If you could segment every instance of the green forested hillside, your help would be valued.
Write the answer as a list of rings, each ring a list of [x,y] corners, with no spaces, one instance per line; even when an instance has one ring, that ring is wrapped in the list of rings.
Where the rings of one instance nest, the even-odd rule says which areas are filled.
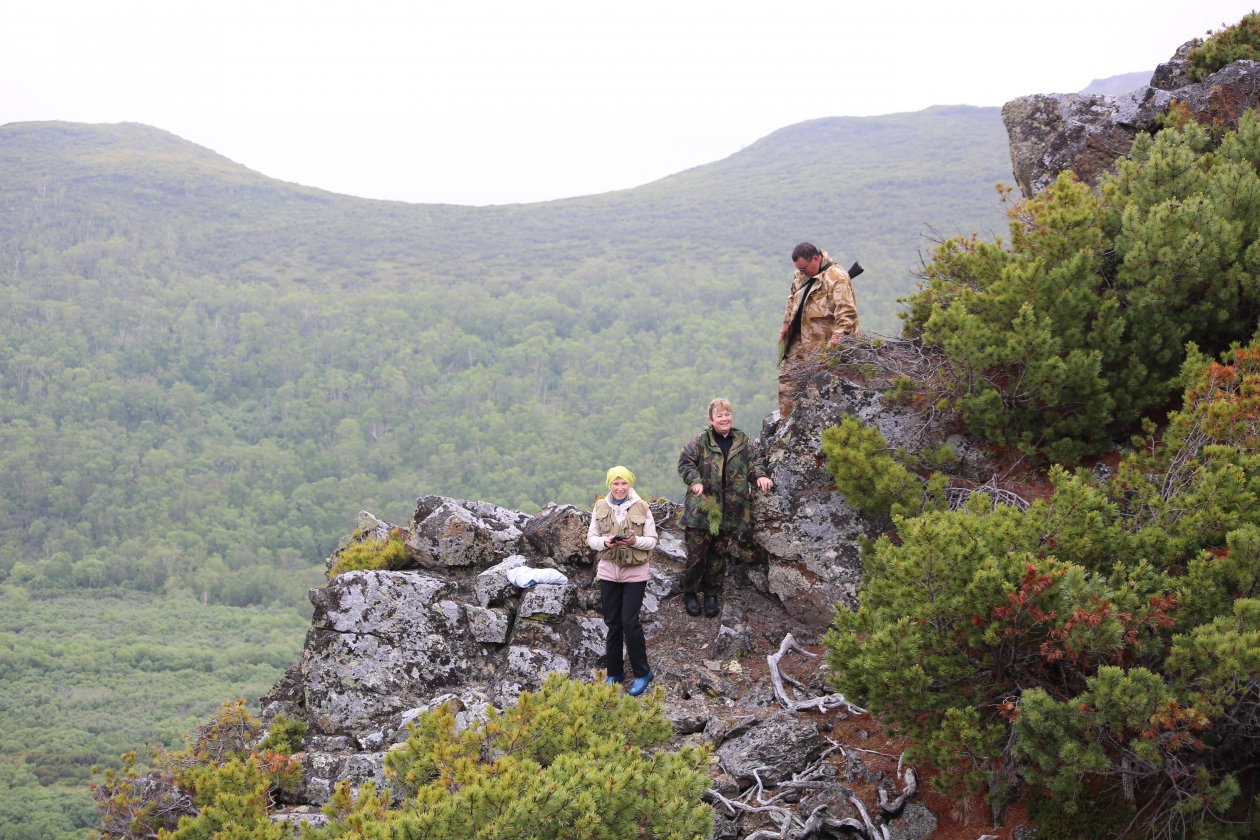
[[[239,608],[201,604],[183,592],[166,596],[120,591],[27,594],[24,588],[0,585],[0,835],[5,840],[53,840],[78,835],[96,819],[87,788],[92,765],[117,766],[120,753],[142,749],[146,740],[172,745],[211,713],[226,697],[258,697],[298,655],[307,621],[291,609],[278,605]]]
[[[895,330],[891,300],[910,286],[907,274],[927,225],[962,231],[1001,224],[992,188],[1008,168],[1002,128],[995,109],[939,108],[883,118],[820,120],[781,130],[726,160],[633,190],[537,205],[482,208],[408,205],[338,196],[273,181],[163,132],[138,125],[17,124],[0,128],[0,372],[0,486],[4,495],[0,574],[32,585],[161,587],[172,578],[207,601],[247,605],[279,594],[297,604],[309,579],[298,573],[327,553],[360,505],[401,520],[415,495],[431,492],[483,498],[530,511],[550,500],[588,502],[609,462],[633,464],[649,494],[676,494],[673,460],[714,394],[730,395],[743,426],[754,429],[773,406],[774,349],[792,244],[805,237],[868,266],[858,296],[867,329]]]
[[[67,623],[87,597],[142,589],[154,601],[117,600],[115,610],[155,609],[137,636],[168,641],[179,616],[201,603],[200,623],[177,632],[194,649],[235,633],[231,607],[305,609],[305,589],[321,580],[322,560],[362,506],[398,522],[423,492],[487,499],[531,512],[549,500],[589,503],[607,466],[618,461],[635,468],[645,494],[677,496],[676,451],[700,428],[708,399],[720,394],[734,400],[737,424],[753,432],[774,406],[774,354],[792,244],[809,238],[845,264],[860,258],[868,270],[856,286],[865,329],[895,332],[894,299],[909,290],[922,232],[1001,231],[1004,223],[992,184],[1010,177],[1006,141],[997,110],[945,106],[913,114],[817,120],[783,129],[730,157],[633,190],[532,205],[476,208],[368,201],[274,181],[164,132],[140,125],[13,124],[0,127],[0,580],[9,599],[25,591]],[[0,645],[5,760],[19,761],[6,784],[80,782],[86,735],[65,736],[54,749],[21,735],[49,726],[77,732],[72,705],[39,703],[14,689],[47,679],[39,634],[18,620]],[[98,756],[118,745],[108,732],[167,739],[204,697],[195,679],[150,680],[139,663],[117,660],[114,692],[99,695],[105,713],[88,733]],[[264,658],[252,676],[212,683],[215,696],[252,692],[283,664]],[[119,699],[134,691],[150,692],[158,712],[132,723]],[[170,672],[196,675],[200,660],[173,658]],[[6,823],[0,814],[0,840],[34,840]]]

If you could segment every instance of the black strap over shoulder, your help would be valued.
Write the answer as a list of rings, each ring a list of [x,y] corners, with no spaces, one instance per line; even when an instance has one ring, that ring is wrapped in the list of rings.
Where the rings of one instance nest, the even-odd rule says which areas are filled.
[[[820,276],[833,265],[834,261],[830,260],[820,266],[818,273],[808,279],[802,288],[800,300],[795,312],[788,332],[784,340],[781,351],[780,362],[786,359],[787,353],[793,342],[799,338],[801,332],[803,313],[808,296],[817,283]]]

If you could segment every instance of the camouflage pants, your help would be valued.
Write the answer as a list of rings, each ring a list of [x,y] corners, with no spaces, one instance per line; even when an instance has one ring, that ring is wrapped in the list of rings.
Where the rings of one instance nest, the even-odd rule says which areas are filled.
[[[688,528],[684,529],[687,563],[682,582],[684,591],[693,592],[701,591],[708,595],[717,595],[722,588],[727,566],[727,555],[731,553],[736,537],[724,531],[715,536],[706,528]]]

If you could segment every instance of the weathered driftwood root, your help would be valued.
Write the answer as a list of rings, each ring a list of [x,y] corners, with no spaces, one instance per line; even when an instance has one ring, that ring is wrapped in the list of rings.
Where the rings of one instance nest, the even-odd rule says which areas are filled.
[[[860,835],[865,834],[865,828],[860,822],[853,818],[849,817],[841,819],[834,819],[829,817],[824,819],[824,824],[829,828],[834,829],[849,828],[854,830]]]
[[[801,822],[791,810],[780,806],[751,806],[737,800],[730,800],[714,789],[710,789],[706,792],[710,799],[724,806],[732,816],[744,813],[757,813],[764,814],[778,822],[780,827],[778,833],[764,829],[760,829],[747,837],[745,840],[762,837],[784,840],[794,823],[799,827],[806,825]]]
[[[706,791],[709,800],[722,806],[733,816],[748,814],[762,814],[779,824],[779,830],[761,829],[749,835],[745,840],[769,840],[804,840],[815,835],[825,826],[836,828],[848,826],[864,832],[862,825],[851,819],[837,820],[829,818],[825,812],[825,805],[821,804],[812,811],[808,819],[802,820],[794,810],[776,803],[790,792],[823,788],[825,775],[823,769],[830,755],[843,749],[837,744],[833,744],[811,764],[788,780],[775,785],[781,790],[769,798],[765,798],[765,785],[759,773],[766,767],[756,768],[752,771],[755,783],[737,799],[729,799],[713,788]],[[745,802],[750,798],[755,800],[756,805]],[[877,836],[869,840],[880,840]]]
[[[868,840],[889,840],[887,825],[876,826],[863,803],[855,795],[848,798],[862,818],[862,822],[850,817],[838,819],[828,816],[826,803],[817,804],[806,818],[779,800],[791,792],[804,792],[822,789],[827,786],[827,774],[824,770],[832,753],[845,754],[844,747],[832,741],[830,746],[808,766],[789,779],[770,786],[779,789],[771,797],[760,774],[766,767],[755,768],[751,771],[754,781],[736,800],[728,798],[715,789],[707,790],[707,799],[738,820],[747,814],[759,814],[778,828],[760,828],[748,835],[744,840],[808,840],[819,835],[822,829],[850,829]],[[880,790],[880,808],[886,814],[892,814],[917,792],[917,776],[911,767],[900,773],[900,761],[897,774],[904,781],[904,788],[898,797],[890,799],[888,791]],[[780,655],[789,652],[796,643],[789,634],[780,650]],[[799,807],[806,806],[803,799]]]
[[[851,714],[858,715],[866,714],[866,710],[852,704],[841,694],[837,693],[801,701],[793,700],[789,697],[784,686],[784,676],[779,665],[781,659],[791,651],[806,657],[815,658],[816,654],[808,652],[797,643],[792,634],[788,633],[784,638],[777,652],[766,657],[776,698],[785,709],[796,712],[816,708],[820,713],[842,708]]]
[[[866,828],[867,834],[872,840],[877,840],[881,836],[874,826],[864,805],[856,796],[850,795],[849,800],[855,807],[858,811]]]
[[[811,813],[805,822],[803,827],[789,834],[787,840],[804,840],[818,833],[823,828],[825,817],[825,812],[828,806],[825,804],[819,804]]]
[[[917,791],[917,776],[913,768],[906,768],[904,772],[904,787],[901,793],[896,798],[892,798],[888,791],[881,788],[878,792],[879,804],[882,811],[889,816],[894,815],[900,811],[906,802],[914,796]]]

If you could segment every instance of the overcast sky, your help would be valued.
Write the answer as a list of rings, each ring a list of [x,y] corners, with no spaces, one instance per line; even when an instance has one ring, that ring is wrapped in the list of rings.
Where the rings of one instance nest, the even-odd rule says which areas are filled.
[[[630,187],[731,154],[777,128],[811,118],[913,111],[936,104],[998,105],[1022,93],[1079,90],[1095,78],[1154,68],[1183,41],[1241,17],[1257,0],[971,0],[965,3],[851,0],[562,2],[248,2],[4,1],[4,45],[0,52],[0,122],[46,119],[94,122],[136,121],[163,128],[273,177],[354,195],[411,201],[480,204],[544,200]]]

